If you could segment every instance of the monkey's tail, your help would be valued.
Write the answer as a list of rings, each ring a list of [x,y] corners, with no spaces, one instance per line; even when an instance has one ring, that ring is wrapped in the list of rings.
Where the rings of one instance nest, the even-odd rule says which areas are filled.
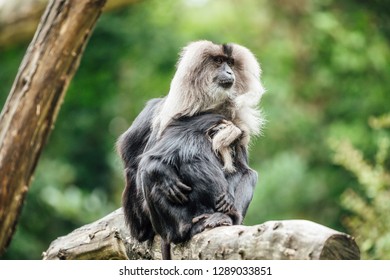
[[[162,239],[161,241],[161,245],[162,259],[165,260],[171,260],[171,254],[170,250],[171,248],[171,244]]]

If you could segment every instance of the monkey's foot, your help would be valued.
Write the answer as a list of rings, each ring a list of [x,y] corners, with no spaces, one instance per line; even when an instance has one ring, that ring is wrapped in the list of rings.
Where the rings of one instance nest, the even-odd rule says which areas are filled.
[[[233,225],[233,223],[232,218],[227,215],[222,213],[216,212],[217,213],[209,214],[203,214],[192,219],[193,225],[190,236],[191,237],[199,233],[204,231],[207,228],[214,228],[220,226],[229,226]]]
[[[193,224],[197,223],[202,220],[205,219],[209,218],[211,214],[203,214],[199,216],[193,218],[192,221]]]
[[[232,218],[227,215],[223,213],[217,212],[206,218],[203,222],[203,224],[205,228],[214,228],[220,226],[229,226],[233,225],[233,223]]]
[[[232,220],[228,215],[222,213],[216,212],[218,213],[215,213],[203,222],[205,227],[208,228],[214,228],[220,226],[229,226],[233,225],[233,221]]]

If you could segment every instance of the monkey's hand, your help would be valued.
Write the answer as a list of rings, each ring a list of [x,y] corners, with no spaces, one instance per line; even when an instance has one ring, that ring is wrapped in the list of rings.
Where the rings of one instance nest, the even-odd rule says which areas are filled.
[[[160,187],[161,192],[167,197],[167,199],[173,203],[182,205],[188,202],[188,194],[192,189],[192,188],[184,184],[178,180],[168,180],[170,181],[165,181]]]
[[[232,153],[233,155],[234,151],[231,147],[232,143],[241,137],[243,133],[240,129],[231,122],[224,119],[222,122],[216,125],[209,129],[208,134],[210,138],[212,143],[212,147],[216,155],[219,155],[224,165],[223,170],[231,173],[235,171],[235,166],[234,168]]]
[[[227,214],[231,212],[234,207],[234,199],[232,195],[226,192],[218,197],[216,201],[216,211],[219,212]]]
[[[230,121],[226,120],[222,120],[222,122],[215,126],[211,128],[209,134],[212,139],[213,150],[218,153],[221,149],[229,147],[232,143],[241,137],[242,133],[242,131]]]
[[[217,211],[227,215],[232,218],[233,222],[233,224],[241,224],[242,218],[241,214],[239,213],[234,205],[234,200],[233,196],[228,193],[225,193],[218,198],[217,201],[216,209]]]

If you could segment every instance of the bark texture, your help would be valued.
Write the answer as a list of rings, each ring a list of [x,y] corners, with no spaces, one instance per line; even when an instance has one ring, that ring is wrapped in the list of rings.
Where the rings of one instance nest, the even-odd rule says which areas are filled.
[[[240,260],[253,260],[257,259],[274,260],[308,260],[331,259],[360,259],[359,248],[351,236],[312,222],[303,220],[288,220],[284,221],[270,221],[260,225],[250,226],[239,226],[221,227],[206,231],[194,236],[188,243],[172,246],[171,254],[173,259],[192,260],[205,260],[210,259],[223,260],[227,259]],[[122,209],[118,209],[104,218],[75,230],[69,234],[53,241],[47,251],[42,254],[45,260],[53,259],[161,259],[160,238],[156,237],[154,241],[139,243],[131,236],[124,222]]]
[[[39,26],[22,62],[8,98],[0,116],[0,254],[2,253],[10,241],[29,185],[39,157],[55,121],[65,93],[71,80],[77,69],[84,49],[106,0],[52,0],[48,5]]]

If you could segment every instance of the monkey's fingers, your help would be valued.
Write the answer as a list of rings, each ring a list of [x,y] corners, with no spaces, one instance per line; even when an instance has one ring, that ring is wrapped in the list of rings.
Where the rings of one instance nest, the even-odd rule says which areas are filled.
[[[216,204],[216,210],[219,212],[225,213],[230,212],[230,211],[234,205],[234,199],[228,194],[223,194],[217,199]]]
[[[216,210],[219,212],[225,213],[229,213],[233,206],[232,205],[228,203],[225,203],[219,206],[219,207],[217,206]]]
[[[224,119],[221,121],[221,125],[224,124],[226,125],[224,126],[229,125],[234,125],[233,122],[232,122],[228,120]]]
[[[178,203],[183,204],[187,202],[188,202],[188,197],[186,193],[190,192],[193,189],[177,180],[176,185],[172,186],[171,189],[172,190],[176,200],[181,201]]]
[[[226,207],[227,203],[225,199],[220,200],[222,201],[217,202],[216,207],[216,211],[221,212],[225,211],[223,209]]]
[[[168,195],[167,195],[169,200],[170,200],[174,203],[181,204],[181,205],[187,202],[188,202],[188,200],[187,196],[180,191],[176,186],[171,186],[168,191]]]
[[[202,215],[195,217],[192,219],[192,223],[194,224],[200,221],[201,220],[209,218],[210,215],[208,214],[202,214]]]
[[[181,182],[177,182],[177,186],[180,190],[184,192],[188,192],[192,191],[192,188],[186,185]]]
[[[217,124],[211,127],[207,130],[207,134],[209,138],[209,139],[211,142],[213,137],[214,139],[215,134],[216,134],[220,131],[226,128],[226,125],[224,124]]]
[[[219,196],[216,201],[216,207],[218,208],[223,206],[223,205],[227,203],[226,200],[226,196],[225,194],[220,196]]]

